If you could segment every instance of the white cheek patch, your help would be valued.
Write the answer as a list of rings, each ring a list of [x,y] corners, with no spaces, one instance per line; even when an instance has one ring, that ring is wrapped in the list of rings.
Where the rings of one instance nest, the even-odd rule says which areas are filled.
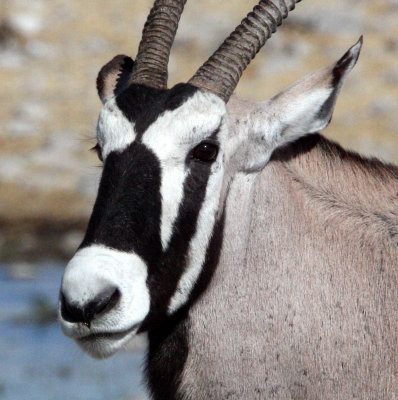
[[[83,306],[92,300],[107,287],[114,286],[119,290],[121,295],[117,306],[99,318],[95,318],[92,322],[92,332],[124,331],[144,320],[149,311],[150,303],[150,295],[146,284],[147,276],[147,267],[145,263],[137,254],[118,251],[99,245],[93,245],[78,251],[68,264],[63,277],[61,290],[68,302]],[[80,336],[82,328],[80,324],[70,323],[61,318],[61,325],[66,335],[72,337]]]
[[[162,199],[161,224],[161,241],[163,250],[165,251],[171,238],[173,231],[173,227],[178,214],[178,211],[183,198],[183,191],[185,179],[187,174],[184,168],[184,165],[168,167],[166,163],[162,163],[162,177],[161,188],[160,190]]]
[[[122,151],[128,147],[136,138],[136,133],[134,129],[134,123],[130,122],[116,104],[116,99],[113,98],[105,104],[100,113],[97,128],[97,139],[102,151],[102,156],[104,161],[111,151]]]
[[[163,250],[166,250],[172,235],[174,226],[183,197],[183,190],[187,172],[185,164],[187,155],[193,146],[203,140],[206,134],[211,135],[218,127],[226,111],[224,102],[215,95],[198,91],[181,106],[174,110],[165,112],[150,126],[143,136],[142,142],[156,154],[160,161],[162,170],[160,191],[162,199],[161,226],[161,238]]]

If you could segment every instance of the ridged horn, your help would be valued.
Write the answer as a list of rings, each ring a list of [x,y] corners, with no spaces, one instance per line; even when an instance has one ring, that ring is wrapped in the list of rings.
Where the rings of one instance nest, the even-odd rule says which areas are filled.
[[[295,5],[302,0],[261,0],[234,31],[215,52],[199,69],[194,76],[190,79],[189,83],[193,85],[207,90],[217,95],[227,102],[236,87],[243,72],[250,62],[275,31],[277,28],[288,15],[289,11],[293,10]]]
[[[187,0],[156,0],[149,14],[143,30],[142,38],[139,47],[138,53],[134,65],[131,78],[131,83],[142,84],[157,88],[167,88],[168,68],[168,64],[171,47],[173,43],[178,26],[179,20]]]

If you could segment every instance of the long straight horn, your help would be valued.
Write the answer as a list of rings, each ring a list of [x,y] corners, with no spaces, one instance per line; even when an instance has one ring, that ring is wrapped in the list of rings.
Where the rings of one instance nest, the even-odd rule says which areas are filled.
[[[227,103],[236,86],[243,72],[250,62],[261,48],[276,30],[284,18],[288,17],[288,12],[295,8],[295,4],[302,0],[261,0],[235,30],[206,62],[199,69],[194,76],[190,79],[189,83],[200,88],[206,89],[222,98]]]
[[[178,26],[179,20],[187,0],[156,0],[152,8],[145,24],[136,60],[133,69],[131,79],[132,83],[144,84],[156,88],[167,88],[168,68],[168,64],[171,47],[173,43]]]

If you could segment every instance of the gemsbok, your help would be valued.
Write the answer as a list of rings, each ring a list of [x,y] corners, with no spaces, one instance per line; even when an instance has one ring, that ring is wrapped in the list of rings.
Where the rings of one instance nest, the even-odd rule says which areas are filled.
[[[104,164],[98,194],[83,242],[65,270],[60,292],[59,317],[64,333],[95,358],[109,357],[138,333],[147,332],[150,339],[145,372],[153,400],[350,399],[398,400],[398,168],[348,151],[318,134],[329,124],[338,94],[359,56],[362,39],[337,62],[307,76],[266,102],[245,101],[231,96],[245,68],[296,4],[295,0],[262,0],[188,82],[167,89],[167,67],[170,50],[186,0],[156,0],[147,20],[136,60],[120,54],[103,67],[98,75],[97,88],[103,106],[98,121],[96,150]]]

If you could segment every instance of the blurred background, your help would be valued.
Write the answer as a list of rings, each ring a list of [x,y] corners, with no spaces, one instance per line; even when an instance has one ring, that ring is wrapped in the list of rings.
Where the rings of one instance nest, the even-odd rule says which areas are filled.
[[[72,255],[82,238],[95,196],[100,173],[98,159],[88,150],[95,144],[94,133],[100,105],[95,88],[95,79],[100,68],[116,54],[135,55],[143,25],[153,0],[127,1],[89,0],[0,0],[0,361],[0,400],[38,399],[119,400],[145,399],[140,370],[146,340],[139,337],[125,352],[109,360],[99,362],[90,359],[64,337],[55,321],[58,288],[66,260]],[[263,101],[309,72],[335,61],[364,33],[365,41],[360,61],[346,83],[338,102],[332,123],[324,134],[348,148],[392,162],[398,163],[398,0],[306,0],[299,4],[288,20],[261,52],[245,73],[237,89],[239,96]],[[188,79],[255,4],[258,0],[190,0],[186,7],[170,60],[170,85]]]

